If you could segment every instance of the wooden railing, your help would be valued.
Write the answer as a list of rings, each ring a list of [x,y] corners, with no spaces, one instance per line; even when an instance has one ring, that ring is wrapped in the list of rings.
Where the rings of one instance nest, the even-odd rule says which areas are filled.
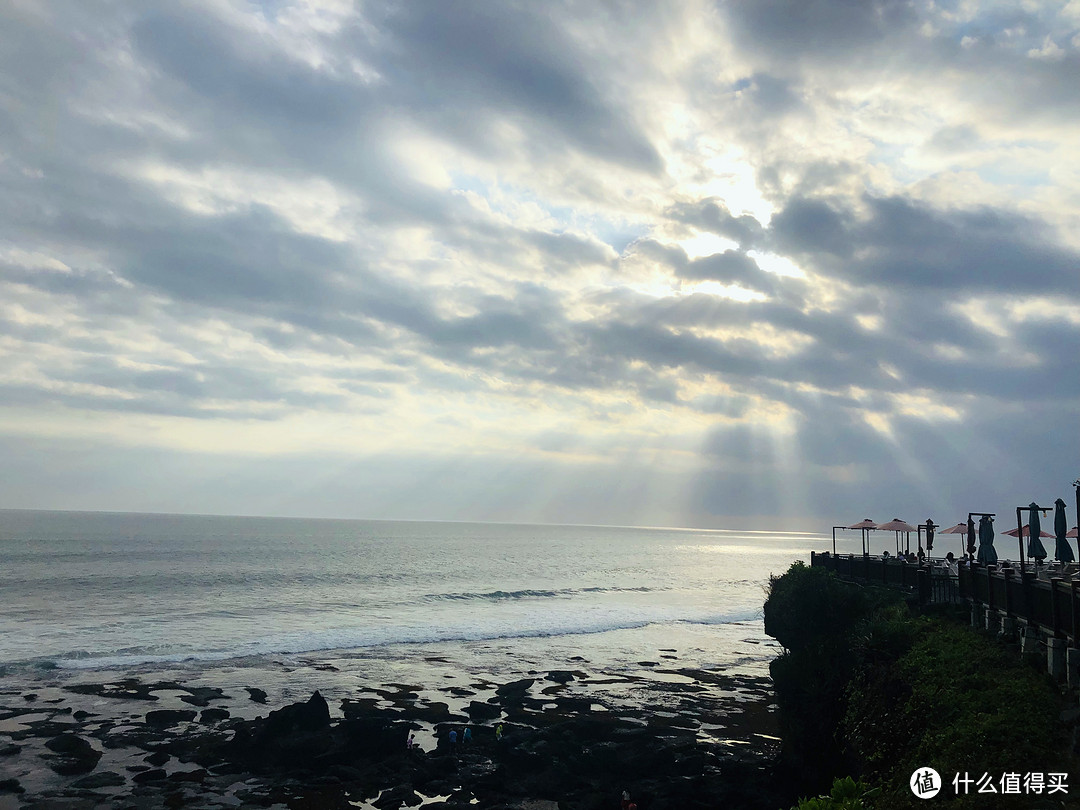
[[[1025,570],[1022,575],[1018,569],[989,567],[976,564],[959,566],[958,576],[950,577],[938,565],[905,563],[873,556],[819,553],[811,552],[811,565],[825,567],[836,572],[842,578],[907,588],[917,595],[921,604],[965,601],[991,609],[1040,629],[1055,637],[1076,640],[1080,637],[1080,581],[1056,577],[1040,578],[1032,570]]]

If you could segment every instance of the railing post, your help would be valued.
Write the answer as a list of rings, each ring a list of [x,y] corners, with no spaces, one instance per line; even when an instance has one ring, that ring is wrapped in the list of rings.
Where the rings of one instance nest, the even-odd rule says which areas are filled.
[[[1037,627],[1038,623],[1035,619],[1034,612],[1034,585],[1035,575],[1030,575],[1026,572],[1022,570],[1021,575],[1022,588],[1023,592],[1024,618],[1027,620],[1029,629],[1033,629]]]
[[[930,582],[928,572],[925,568],[921,567],[917,570],[917,580],[919,600],[919,605],[925,605],[929,603],[930,599]]]
[[[987,587],[987,604],[990,609],[994,609],[993,583],[992,576],[989,566],[985,567]]]
[[[1061,636],[1061,621],[1057,595],[1059,589],[1058,584],[1064,581],[1059,577],[1054,577],[1049,580],[1050,588],[1051,612],[1051,624],[1054,637],[1057,638]]]
[[[1080,589],[1080,581],[1072,580],[1070,583],[1070,604],[1071,624],[1070,633],[1075,647],[1080,636],[1080,604],[1078,601],[1078,589]]]
[[[1012,569],[1003,569],[1004,599],[1004,608],[1007,616],[1012,617],[1013,615],[1011,592]]]

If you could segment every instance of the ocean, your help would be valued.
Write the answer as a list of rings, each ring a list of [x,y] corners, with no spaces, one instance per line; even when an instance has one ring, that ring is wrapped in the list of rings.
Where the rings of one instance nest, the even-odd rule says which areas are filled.
[[[0,685],[66,673],[142,673],[180,669],[191,675],[224,666],[231,670],[348,660],[371,677],[388,677],[411,663],[434,660],[495,675],[586,659],[597,670],[629,669],[667,649],[688,665],[750,668],[764,673],[777,648],[763,632],[762,609],[768,577],[832,544],[824,534],[536,525],[307,519],[0,510]]]

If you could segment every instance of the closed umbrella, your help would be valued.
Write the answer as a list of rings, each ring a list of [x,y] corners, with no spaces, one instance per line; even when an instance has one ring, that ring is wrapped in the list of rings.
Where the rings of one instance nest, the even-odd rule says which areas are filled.
[[[977,560],[981,563],[989,565],[998,562],[998,556],[993,544],[994,532],[992,524],[992,517],[985,515],[980,519],[979,526],[979,546],[977,556]]]
[[[935,525],[932,520],[928,518],[925,524],[925,532],[927,540],[927,553],[933,550],[933,544],[935,533]]]
[[[1041,524],[1037,504],[1033,502],[1029,506],[1030,524],[1028,550],[1028,557],[1041,561],[1047,557],[1047,553],[1040,539],[1043,533],[1041,529]]]
[[[1067,539],[1068,531],[1065,501],[1059,497],[1055,502],[1055,517],[1054,524],[1056,540],[1055,559],[1064,562],[1072,562],[1075,558]]]
[[[976,531],[974,521],[970,515],[967,521],[967,553],[970,555],[974,554],[976,550]]]

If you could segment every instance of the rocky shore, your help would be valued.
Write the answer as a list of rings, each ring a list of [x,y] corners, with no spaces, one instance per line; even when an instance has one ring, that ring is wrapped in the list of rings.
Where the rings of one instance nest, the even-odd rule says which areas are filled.
[[[776,809],[789,800],[775,777],[776,722],[768,678],[676,666],[674,662],[642,661],[640,673],[610,675],[579,670],[536,671],[502,684],[482,678],[433,688],[401,683],[356,686],[347,697],[326,701],[321,691],[297,701],[271,701],[259,687],[224,688],[131,678],[99,683],[46,682],[34,691],[0,689],[0,810],[81,810],[85,808],[378,808],[582,808],[619,808],[622,791],[628,789],[641,810],[731,807]],[[453,729],[460,740],[452,750],[448,735]],[[411,731],[418,746],[406,748]],[[472,741],[460,741],[467,726]]]

